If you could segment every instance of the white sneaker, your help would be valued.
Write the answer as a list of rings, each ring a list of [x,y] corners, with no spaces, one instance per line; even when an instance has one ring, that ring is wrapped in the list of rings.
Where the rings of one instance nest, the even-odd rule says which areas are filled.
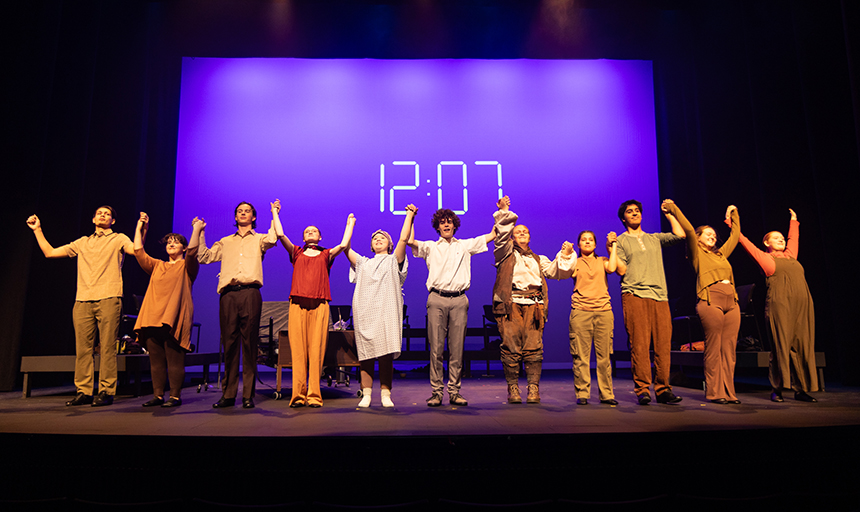
[[[371,402],[371,396],[372,388],[362,388],[361,393],[362,397],[358,405],[358,407],[362,408],[366,408],[370,406]]]
[[[386,389],[381,389],[381,400],[383,407],[387,407],[389,408],[394,407],[394,403],[391,399],[391,391]]]

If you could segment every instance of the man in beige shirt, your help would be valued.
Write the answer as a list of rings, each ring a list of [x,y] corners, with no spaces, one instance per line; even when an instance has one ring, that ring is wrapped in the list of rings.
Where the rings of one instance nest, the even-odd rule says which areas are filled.
[[[262,262],[265,252],[276,244],[277,238],[273,227],[265,234],[255,232],[256,224],[256,210],[249,202],[241,202],[234,211],[236,232],[217,241],[210,248],[206,247],[204,232],[205,223],[203,219],[195,218],[192,224],[203,223],[198,237],[192,236],[188,246],[189,251],[199,245],[198,260],[202,265],[220,261],[221,269],[217,291],[220,295],[219,310],[221,337],[225,353],[225,368],[226,374],[222,397],[214,404],[214,408],[234,407],[238,388],[239,361],[241,348],[243,372],[243,391],[242,406],[247,409],[254,408],[255,383],[257,372],[257,351],[262,304],[260,289],[263,284]],[[271,206],[272,211],[280,210],[280,203],[277,199]]]
[[[133,254],[133,244],[126,235],[111,231],[115,220],[113,207],[103,206],[97,209],[93,218],[95,233],[55,249],[46,239],[42,231],[39,218],[35,215],[29,217],[27,224],[33,231],[40,248],[47,258],[77,257],[77,291],[73,314],[76,342],[76,356],[75,375],[76,397],[65,404],[71,406],[90,404],[94,406],[111,406],[116,390],[117,377],[116,354],[116,341],[118,337],[122,306],[123,283],[121,269],[125,254]],[[100,344],[99,394],[93,399],[94,385],[93,354],[97,330]]]

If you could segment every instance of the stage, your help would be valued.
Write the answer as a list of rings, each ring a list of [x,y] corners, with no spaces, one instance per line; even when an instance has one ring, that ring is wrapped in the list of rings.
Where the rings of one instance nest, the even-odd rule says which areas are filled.
[[[586,406],[575,406],[572,378],[567,371],[545,371],[539,405],[506,405],[504,380],[500,376],[465,379],[462,391],[471,403],[466,407],[447,406],[428,408],[429,384],[419,371],[394,380],[394,409],[382,409],[376,390],[371,409],[357,409],[357,385],[323,388],[324,408],[290,409],[287,400],[270,399],[275,373],[262,371],[254,410],[211,408],[220,395],[218,389],[196,393],[196,386],[183,389],[183,405],[178,409],[141,408],[147,398],[119,395],[113,406],[101,408],[63,406],[73,393],[70,387],[34,389],[30,399],[21,399],[19,390],[0,397],[0,429],[7,452],[3,459],[6,505],[47,498],[62,509],[120,503],[180,502],[183,508],[207,508],[213,503],[235,506],[296,504],[305,508],[399,505],[407,509],[470,509],[482,504],[532,503],[535,508],[626,508],[651,503],[709,508],[725,507],[726,500],[792,509],[813,505],[836,511],[859,504],[856,484],[860,426],[860,389],[830,386],[815,405],[795,401],[788,392],[784,404],[773,403],[761,379],[739,384],[741,405],[718,405],[705,401],[703,390],[677,386],[674,391],[685,399],[680,405],[637,405],[629,375],[623,369],[614,382],[619,406],[602,405],[595,399]]]

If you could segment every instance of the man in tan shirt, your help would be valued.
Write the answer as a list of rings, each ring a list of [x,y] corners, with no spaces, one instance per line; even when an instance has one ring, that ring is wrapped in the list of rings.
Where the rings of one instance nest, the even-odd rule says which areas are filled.
[[[112,404],[116,389],[117,377],[116,354],[116,341],[118,337],[122,306],[123,283],[121,269],[125,254],[133,254],[133,244],[126,235],[111,231],[115,221],[113,207],[103,206],[97,209],[93,218],[95,233],[55,249],[46,239],[42,231],[40,221],[36,215],[30,216],[26,223],[33,231],[40,248],[47,258],[77,257],[77,291],[73,314],[76,342],[75,386],[77,392],[75,398],[67,402],[67,406],[85,405],[104,406]],[[93,399],[94,385],[93,351],[98,330],[100,347],[99,394]]]
[[[278,242],[273,226],[266,234],[256,232],[256,210],[249,202],[241,202],[234,211],[236,232],[217,241],[210,248],[206,247],[204,232],[205,223],[203,219],[195,218],[192,224],[203,223],[199,233],[195,230],[189,243],[189,251],[199,245],[198,260],[202,265],[220,261],[221,269],[218,286],[221,338],[224,346],[226,374],[222,397],[214,404],[214,408],[234,407],[238,388],[239,360],[241,346],[243,373],[243,390],[242,407],[248,409],[254,407],[255,383],[257,372],[257,351],[262,304],[260,289],[263,284],[262,262],[265,252]],[[272,211],[280,210],[280,203],[277,199],[271,206]]]

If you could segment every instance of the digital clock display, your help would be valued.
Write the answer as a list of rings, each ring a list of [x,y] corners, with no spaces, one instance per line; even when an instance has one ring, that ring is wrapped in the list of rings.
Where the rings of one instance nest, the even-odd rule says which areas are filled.
[[[437,239],[429,220],[436,208],[450,208],[462,218],[458,237],[469,238],[490,232],[497,199],[509,194],[513,209],[531,230],[533,251],[553,257],[565,240],[574,241],[580,230],[594,230],[601,239],[609,230],[622,230],[615,213],[620,202],[634,197],[645,203],[645,230],[660,229],[652,65],[647,61],[503,60],[243,59],[183,58],[173,229],[188,234],[193,216],[205,217],[208,244],[233,232],[233,210],[240,201],[251,201],[258,211],[258,231],[269,228],[269,202],[279,197],[283,205],[281,217],[288,237],[299,243],[303,229],[312,224],[321,228],[324,246],[339,244],[348,213],[358,218],[352,247],[369,256],[369,235],[380,227],[397,237],[407,203],[419,206],[414,233],[419,240]],[[546,353],[569,365],[567,322],[572,281],[552,283]],[[281,246],[269,251],[264,262],[264,300],[288,300],[292,268]],[[491,252],[473,257],[470,325],[480,325],[481,305],[490,303],[495,274]],[[194,290],[195,318],[218,331],[217,264],[203,268]],[[424,262],[410,257],[410,270],[404,291],[413,326],[423,326],[427,270]],[[330,272],[334,304],[350,304],[353,288],[347,281],[347,260],[341,257]],[[167,233],[172,227],[153,218],[152,228]],[[620,300],[613,296],[618,322],[620,327]]]

